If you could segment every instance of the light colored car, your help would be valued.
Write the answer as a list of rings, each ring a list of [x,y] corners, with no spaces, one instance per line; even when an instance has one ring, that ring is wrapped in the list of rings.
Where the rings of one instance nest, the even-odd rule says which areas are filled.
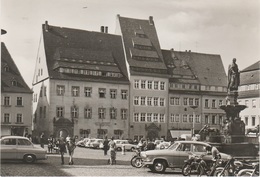
[[[81,140],[79,140],[76,144],[76,146],[81,147],[85,147],[86,142],[90,139],[89,138],[85,138]]]
[[[162,142],[156,145],[156,149],[166,149],[172,144],[169,142],[163,141],[165,142]]]
[[[96,139],[92,142],[90,142],[90,148],[94,148],[95,149],[99,148],[101,142],[102,144],[103,140],[104,139]]]
[[[134,151],[137,147],[137,145],[131,144],[130,144],[128,140],[121,140],[120,142],[119,140],[117,144],[116,142],[117,150],[118,151],[122,151],[123,145],[124,147],[126,152],[127,151]]]
[[[36,161],[37,160],[46,160],[47,158],[47,150],[45,150],[42,148],[38,146],[35,146],[28,138],[20,136],[5,136],[3,137],[2,137],[0,141],[1,141],[0,152],[1,150],[1,160],[22,160],[27,163],[32,163]]]
[[[143,166],[145,166],[149,168],[152,172],[159,172],[163,173],[166,169],[167,168],[182,168],[183,164],[185,159],[186,161],[189,157],[189,153],[191,152],[198,155],[205,154],[207,153],[206,148],[206,146],[210,146],[208,143],[196,141],[176,141],[175,143],[171,145],[168,149],[156,150],[145,151],[141,152],[141,157],[143,160]],[[229,155],[223,153],[220,153],[222,160],[226,160],[231,157]],[[206,161],[210,160],[212,159],[212,155],[206,155],[202,158]]]
[[[90,148],[90,144],[94,142],[95,141],[95,137],[94,139],[90,139],[86,142],[85,146],[86,148]]]

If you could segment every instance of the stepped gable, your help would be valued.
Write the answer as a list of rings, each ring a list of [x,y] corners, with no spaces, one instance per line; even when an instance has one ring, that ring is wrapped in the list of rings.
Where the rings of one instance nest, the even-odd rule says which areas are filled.
[[[43,32],[44,44],[47,63],[48,69],[49,74],[51,78],[59,79],[74,80],[87,80],[97,81],[101,80],[105,82],[115,82],[111,77],[107,77],[99,76],[67,73],[58,71],[58,68],[63,67],[69,67],[75,69],[92,69],[96,71],[105,72],[113,71],[121,74],[123,76],[119,78],[115,77],[117,81],[128,82],[126,65],[125,62],[121,36],[100,32],[93,32],[84,30],[67,28],[53,26],[46,24],[42,25]]]
[[[189,57],[186,53],[176,51],[172,50],[162,50],[164,61],[168,69],[168,73],[171,77],[170,78],[170,82],[187,83],[195,84],[199,84],[199,80],[197,78],[194,74],[187,62],[182,58]]]
[[[153,18],[149,16],[149,20],[135,19],[130,18],[122,17],[118,15],[118,18],[121,30],[127,58],[129,64],[131,69],[130,73],[139,72],[146,72],[162,74],[167,75],[167,69],[164,63],[159,41],[154,23]]]
[[[31,89],[28,86],[21,75],[18,69],[4,43],[2,41],[1,44],[1,92],[5,92],[22,93],[32,93]],[[12,81],[16,81],[16,83],[13,83],[12,85]]]

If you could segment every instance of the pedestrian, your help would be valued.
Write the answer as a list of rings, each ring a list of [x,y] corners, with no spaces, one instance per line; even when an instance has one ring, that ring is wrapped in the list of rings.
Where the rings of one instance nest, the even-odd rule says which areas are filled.
[[[69,154],[69,165],[73,165],[74,164],[73,159],[74,149],[75,151],[76,146],[75,142],[75,138],[70,138],[68,142],[67,143],[67,147]]]
[[[109,145],[110,153],[110,165],[112,165],[116,163],[116,143],[114,141],[114,137],[112,137],[111,140],[108,145]]]
[[[40,136],[40,145],[43,149],[44,147],[44,138],[45,136],[43,132],[42,133]]]
[[[64,137],[60,137],[59,141],[58,139],[59,143],[59,149],[61,156],[61,164],[64,165],[64,153],[67,153],[66,147],[66,143],[64,139]]]
[[[146,150],[154,150],[155,148],[155,143],[154,143],[151,141],[149,139],[146,147]]]
[[[51,153],[52,153],[53,148],[54,144],[54,140],[52,135],[50,135],[50,137],[48,139],[48,152]]]
[[[107,138],[107,136],[106,136],[104,141],[103,144],[104,155],[106,156],[107,154],[108,148],[109,150],[109,144],[108,146],[109,142]]]

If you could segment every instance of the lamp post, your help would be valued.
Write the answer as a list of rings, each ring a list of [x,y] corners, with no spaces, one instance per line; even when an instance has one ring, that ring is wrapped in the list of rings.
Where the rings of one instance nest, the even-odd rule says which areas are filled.
[[[193,118],[192,131],[192,137],[196,136],[195,135],[195,109],[199,107],[196,105],[191,106],[189,107],[193,109]]]

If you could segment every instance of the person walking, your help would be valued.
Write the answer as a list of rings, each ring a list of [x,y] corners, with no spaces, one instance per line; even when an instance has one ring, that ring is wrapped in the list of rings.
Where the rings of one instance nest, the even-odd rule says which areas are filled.
[[[52,153],[54,140],[51,134],[50,137],[48,139],[48,152],[51,153]]]
[[[69,165],[73,165],[74,164],[73,159],[74,149],[75,151],[76,146],[75,142],[75,138],[70,138],[67,143],[67,147],[69,154]]]
[[[44,140],[45,136],[43,132],[42,133],[40,136],[40,145],[43,149],[44,147]]]
[[[67,153],[66,147],[66,143],[64,137],[60,137],[59,141],[58,139],[59,143],[59,149],[61,156],[61,164],[64,165],[64,153]]]
[[[114,141],[114,137],[112,137],[111,140],[108,145],[109,145],[110,153],[110,165],[112,165],[116,163],[116,143]]]
[[[109,144],[108,146],[109,142],[107,138],[107,136],[106,136],[104,141],[103,144],[104,155],[106,156],[107,154],[108,148],[109,150]]]

